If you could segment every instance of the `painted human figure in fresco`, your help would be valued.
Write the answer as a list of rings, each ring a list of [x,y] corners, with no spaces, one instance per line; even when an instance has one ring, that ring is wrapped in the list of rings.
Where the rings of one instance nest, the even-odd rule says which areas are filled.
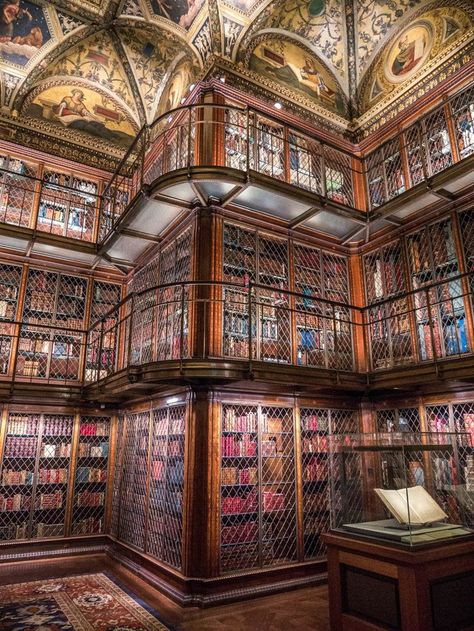
[[[21,6],[20,0],[0,0],[0,43],[7,44],[11,43],[14,44],[28,46],[38,49],[43,45],[43,35],[41,29],[37,26],[32,26],[33,17],[29,11]]]
[[[413,40],[409,40],[407,33],[400,40],[398,44],[399,51],[394,60],[392,66],[392,71],[395,76],[402,76],[414,69],[424,54],[426,49],[427,43],[426,38],[424,35]]]
[[[188,28],[190,27],[203,3],[203,0],[152,0],[152,6],[156,14],[168,19],[178,24],[184,28]]]
[[[77,116],[99,120],[98,117],[87,109],[83,102],[85,98],[82,90],[78,89],[73,89],[70,95],[63,97],[59,105],[52,107],[53,111],[58,117]]]
[[[332,99],[335,95],[335,92],[326,85],[322,76],[311,59],[307,58],[306,57],[304,66],[300,68],[301,79],[306,82],[317,94],[319,96],[325,96]]]

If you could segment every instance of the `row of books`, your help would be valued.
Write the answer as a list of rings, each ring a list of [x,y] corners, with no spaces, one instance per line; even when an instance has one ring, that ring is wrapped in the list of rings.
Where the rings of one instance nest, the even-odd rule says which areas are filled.
[[[49,484],[66,483],[68,480],[68,468],[56,468],[54,469],[40,469],[39,472],[38,479],[40,484]]]
[[[41,493],[36,496],[35,503],[35,508],[40,510],[47,509],[60,509],[63,505],[63,491],[59,490],[49,493]]]
[[[17,471],[13,470],[5,469],[2,472],[2,486],[17,485],[32,485],[34,477],[34,472],[26,470]]]
[[[225,411],[223,422],[223,431],[232,432],[243,432],[252,433],[256,432],[257,426],[257,412],[250,412],[243,414],[237,414],[234,408],[228,407]]]
[[[303,454],[308,454],[327,453],[329,448],[329,441],[327,436],[323,435],[315,434],[310,438],[304,437],[302,443],[302,448]]]
[[[105,493],[102,492],[85,491],[77,493],[75,503],[76,507],[98,507],[104,505],[105,497]]]
[[[76,520],[73,524],[72,530],[75,535],[82,535],[97,534],[102,533],[103,529],[103,523],[102,519],[95,517],[88,517],[90,518],[80,519]]]
[[[221,439],[221,451],[223,457],[255,457],[257,454],[257,441],[251,437],[251,435],[244,434],[241,438],[230,436],[223,436]]]
[[[89,442],[83,443],[85,442],[79,442],[78,455],[79,458],[96,457],[94,458],[103,457],[107,457],[109,452],[109,443],[106,441],[98,443],[97,445]]]
[[[304,522],[304,536],[317,535],[321,533],[329,530],[330,526],[329,520],[326,515],[322,517],[315,515],[305,515]]]
[[[250,484],[254,485],[258,483],[258,469],[254,467],[239,468],[235,467],[224,467],[221,471],[221,485],[246,485]]]
[[[0,513],[4,512],[23,511],[29,510],[31,506],[31,496],[20,493],[17,493],[12,495],[0,494]]]
[[[258,541],[259,529],[257,521],[249,521],[247,522],[223,526],[221,529],[221,541],[222,545],[238,543],[244,543]]]
[[[44,171],[43,178],[44,182],[55,185],[76,189],[81,192],[96,194],[97,192],[97,184],[91,181],[80,179],[72,175],[69,175],[53,171]]]
[[[302,427],[303,431],[316,431],[327,432],[329,428],[328,418],[326,414],[320,415],[314,413],[312,414],[304,414],[301,419]]]
[[[256,512],[258,509],[258,494],[256,490],[252,490],[242,495],[221,497],[221,511],[223,515],[234,514],[242,514]]]
[[[328,490],[318,492],[306,493],[304,496],[304,513],[322,513],[328,511],[330,506],[330,499]]]
[[[176,484],[182,483],[184,480],[184,464],[181,462],[177,462],[168,463],[164,460],[154,460],[151,464],[151,479],[156,482],[161,482],[166,480]]]
[[[8,422],[8,434],[26,435],[37,434],[39,421],[39,417],[26,416],[10,414]]]
[[[19,437],[13,436],[7,436],[5,443],[4,456],[7,457],[32,457],[36,455],[37,441],[36,437],[23,436]]]
[[[11,524],[4,526],[0,527],[0,541],[16,540],[21,539],[26,539],[27,534],[28,524],[23,522],[22,524]]]
[[[103,483],[107,481],[107,469],[79,466],[76,471],[76,483],[101,482]]]
[[[52,443],[43,443],[40,455],[44,458],[69,458],[71,454],[71,444],[69,443],[62,442],[58,444]]]
[[[328,479],[328,466],[326,460],[321,461],[315,460],[311,460],[310,462],[306,463],[303,469],[303,481],[307,482],[320,481],[324,481]]]
[[[283,511],[286,507],[286,497],[284,493],[270,490],[266,490],[268,491],[263,491],[262,495],[263,511],[268,512]]]
[[[43,435],[53,436],[57,435],[68,436],[72,434],[73,428],[73,418],[57,417],[45,417],[43,431]]]
[[[80,436],[108,436],[109,432],[109,423],[106,421],[99,421],[97,422],[82,422],[80,428]]]

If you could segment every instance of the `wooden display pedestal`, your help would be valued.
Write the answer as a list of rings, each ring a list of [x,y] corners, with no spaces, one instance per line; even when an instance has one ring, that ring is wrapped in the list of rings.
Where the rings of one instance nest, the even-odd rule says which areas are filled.
[[[405,631],[460,631],[474,628],[474,537],[455,543],[412,549],[377,542],[334,531],[323,536],[328,548],[328,572],[331,631],[375,631],[381,629],[389,629]]]

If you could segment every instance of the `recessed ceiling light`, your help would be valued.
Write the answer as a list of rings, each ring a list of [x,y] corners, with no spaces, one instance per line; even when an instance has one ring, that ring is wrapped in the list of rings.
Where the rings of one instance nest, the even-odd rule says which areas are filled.
[[[280,102],[275,102],[274,105],[275,108],[279,110],[280,110],[284,107],[283,106]]]
[[[168,121],[168,123],[171,123],[173,119],[173,117],[171,116],[169,116]]]
[[[225,76],[221,76],[220,79],[221,82],[224,83],[225,83],[226,79],[225,80]]]
[[[195,84],[191,84],[189,87],[189,91],[191,92],[195,87]]]
[[[186,100],[186,99],[184,96],[181,100],[181,104],[184,104]]]

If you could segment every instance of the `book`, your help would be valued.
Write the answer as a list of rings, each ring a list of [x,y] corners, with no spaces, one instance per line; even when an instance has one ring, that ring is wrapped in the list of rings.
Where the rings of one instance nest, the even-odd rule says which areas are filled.
[[[418,486],[404,488],[396,490],[390,490],[375,488],[374,491],[397,521],[401,524],[409,524],[420,525],[433,523],[447,519],[447,515],[436,502],[422,486]]]

